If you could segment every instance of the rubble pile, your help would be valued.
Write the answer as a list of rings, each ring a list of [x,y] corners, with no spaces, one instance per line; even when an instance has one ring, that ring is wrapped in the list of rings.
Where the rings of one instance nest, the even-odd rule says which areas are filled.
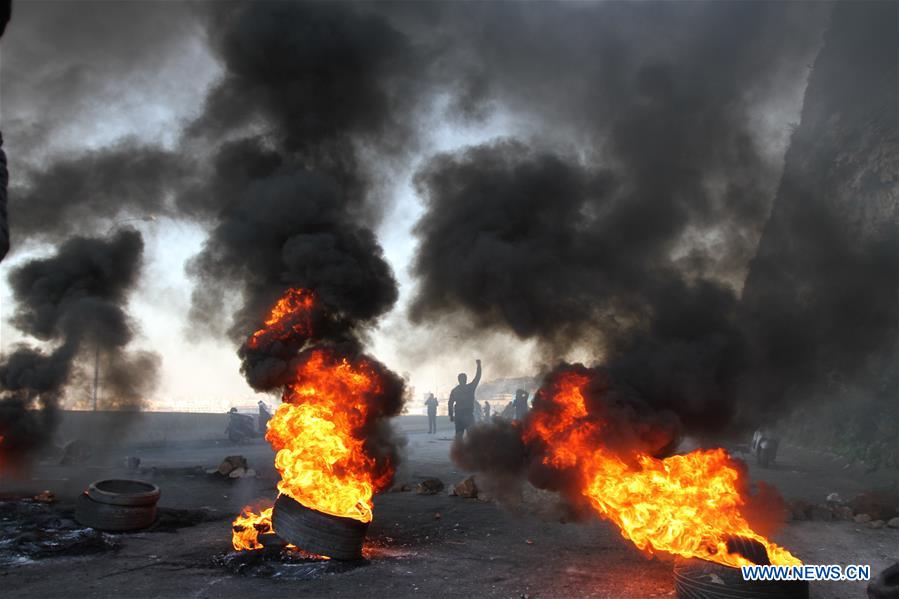
[[[216,474],[225,478],[235,479],[247,477],[256,477],[256,471],[248,466],[248,463],[245,457],[241,455],[234,455],[225,457],[218,467],[207,471],[207,474]]]
[[[851,500],[845,501],[836,493],[829,494],[824,504],[817,504],[800,499],[794,500],[788,504],[788,521],[851,521],[875,529],[886,528],[899,529],[899,495],[887,492],[866,492],[858,495]]]

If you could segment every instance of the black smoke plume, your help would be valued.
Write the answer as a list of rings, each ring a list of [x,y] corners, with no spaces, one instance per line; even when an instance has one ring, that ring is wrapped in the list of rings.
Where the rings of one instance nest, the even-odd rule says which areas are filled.
[[[24,334],[34,338],[53,349],[41,349],[25,344],[18,345],[0,364],[0,436],[4,437],[0,448],[4,461],[18,462],[50,440],[53,434],[60,400],[72,391],[69,386],[78,370],[91,368],[97,355],[102,361],[103,408],[113,407],[139,408],[147,392],[155,387],[159,358],[153,353],[126,350],[134,335],[134,327],[126,312],[128,296],[138,278],[142,261],[143,242],[139,232],[125,229],[106,239],[73,237],[61,244],[54,255],[29,261],[12,271],[9,280],[18,307],[11,321]]]
[[[573,343],[592,347],[605,372],[655,411],[672,410],[689,434],[725,433],[777,417],[790,405],[786,397],[809,397],[829,370],[838,369],[846,378],[877,379],[868,375],[896,348],[899,258],[894,218],[877,230],[847,226],[867,197],[895,206],[893,163],[896,164],[896,4],[873,3],[838,5],[810,77],[801,122],[792,138],[773,211],[769,210],[778,171],[757,131],[758,97],[776,97],[786,77],[815,46],[821,6],[719,3],[680,5],[617,4],[504,10],[503,28],[525,37],[539,20],[544,31],[525,44],[516,35],[488,35],[500,24],[489,21],[475,35],[480,74],[488,80],[481,102],[505,102],[540,123],[534,136],[542,141],[497,141],[431,159],[416,176],[427,210],[416,228],[421,243],[413,268],[420,281],[411,316],[424,321],[454,311],[482,327],[508,330],[522,338],[537,338],[551,358],[563,357]],[[577,15],[579,24],[547,28],[543,15],[551,21]],[[587,141],[563,145],[554,137],[559,133]],[[864,90],[865,101],[856,102],[846,90]]]
[[[96,150],[60,157],[38,167],[26,167],[16,174],[18,182],[10,189],[10,222],[16,247],[20,247],[27,241],[55,241],[77,232],[100,230],[103,225],[121,219],[173,216],[173,195],[186,182],[190,169],[184,160],[167,150],[129,140],[124,141]]]
[[[352,362],[363,359],[375,369],[383,382],[365,434],[367,451],[378,460],[396,464],[398,445],[386,419],[402,409],[403,381],[381,364],[360,354],[365,330],[397,301],[398,290],[393,274],[370,226],[378,212],[370,201],[374,175],[365,159],[366,151],[394,157],[410,143],[411,130],[404,111],[413,105],[416,66],[406,38],[383,18],[350,5],[315,3],[253,3],[214,8],[209,16],[211,42],[224,64],[225,74],[208,96],[204,112],[189,128],[188,137],[217,144],[207,178],[181,195],[178,205],[212,225],[202,251],[187,265],[195,284],[190,318],[204,330],[216,331],[234,291],[238,304],[226,333],[241,345],[242,371],[254,390],[275,392],[294,380],[297,367],[321,347]],[[247,341],[288,289],[304,289],[313,293],[316,305],[311,314],[311,328],[289,329],[287,338],[263,338],[259,344]]]
[[[374,150],[388,156],[404,147],[411,135],[404,111],[413,102],[416,67],[406,37],[379,16],[363,13],[353,6],[318,3],[256,3],[212,11],[209,37],[224,63],[226,74],[209,95],[203,115],[190,127],[190,135],[203,139],[224,140],[214,158],[211,172],[204,184],[183,194],[180,202],[184,209],[212,222],[212,231],[202,251],[190,264],[189,273],[198,282],[192,304],[192,319],[207,325],[221,319],[228,290],[239,290],[242,303],[229,330],[232,338],[242,341],[288,286],[312,289],[350,327],[365,325],[392,306],[398,295],[393,275],[368,224],[376,212],[368,201],[371,175],[362,153]],[[248,131],[233,140],[233,131]]]

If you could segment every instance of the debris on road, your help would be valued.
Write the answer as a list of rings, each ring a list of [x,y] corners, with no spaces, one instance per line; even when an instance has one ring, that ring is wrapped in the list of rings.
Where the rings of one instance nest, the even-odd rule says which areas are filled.
[[[419,483],[415,488],[415,492],[420,495],[434,495],[442,491],[445,486],[441,480],[436,478],[428,478]]]
[[[234,455],[232,456],[227,456],[217,468],[218,473],[223,476],[229,476],[234,471],[240,468],[245,470],[249,467],[246,458],[241,455]]]
[[[40,493],[34,496],[33,499],[35,502],[42,503],[54,503],[57,501],[56,497],[54,493],[48,490],[45,490]]]
[[[468,477],[453,487],[451,495],[466,498],[477,498],[478,494],[478,489],[473,475]]]

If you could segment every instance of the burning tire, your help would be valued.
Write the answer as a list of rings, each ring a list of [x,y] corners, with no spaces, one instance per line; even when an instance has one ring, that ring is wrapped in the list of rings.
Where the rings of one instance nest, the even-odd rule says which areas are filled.
[[[698,559],[679,559],[675,562],[674,575],[678,599],[747,599],[751,598],[770,599],[808,599],[809,595],[808,583],[804,581],[748,581],[744,580],[740,569]],[[755,540],[732,535],[727,541],[728,552],[741,555],[753,563],[761,565],[770,565],[769,557],[763,545]]]
[[[135,480],[112,479],[93,482],[88,486],[87,495],[96,502],[109,505],[130,506],[155,506],[160,496],[160,491],[157,486],[146,482]]]
[[[362,558],[362,548],[369,524],[350,518],[344,518],[326,514],[307,508],[286,495],[279,495],[272,512],[272,526],[278,536],[305,551],[339,560],[354,560]]]
[[[744,581],[740,569],[726,566],[698,559],[680,559],[675,562],[674,573],[677,599],[808,599],[809,595],[808,583],[804,581]]]
[[[156,504],[150,505],[130,506],[101,503],[94,500],[85,492],[76,501],[75,518],[80,524],[100,530],[112,532],[122,532],[143,529],[153,524],[156,518]]]
[[[899,599],[899,562],[880,572],[869,584],[867,588],[867,594],[870,599]]]

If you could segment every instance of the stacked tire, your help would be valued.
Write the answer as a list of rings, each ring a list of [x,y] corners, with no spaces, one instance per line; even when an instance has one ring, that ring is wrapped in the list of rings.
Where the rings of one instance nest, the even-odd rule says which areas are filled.
[[[82,525],[109,532],[121,532],[138,530],[149,527],[156,521],[156,506],[161,493],[157,486],[147,482],[137,480],[111,479],[92,482],[76,502],[75,518]]]

